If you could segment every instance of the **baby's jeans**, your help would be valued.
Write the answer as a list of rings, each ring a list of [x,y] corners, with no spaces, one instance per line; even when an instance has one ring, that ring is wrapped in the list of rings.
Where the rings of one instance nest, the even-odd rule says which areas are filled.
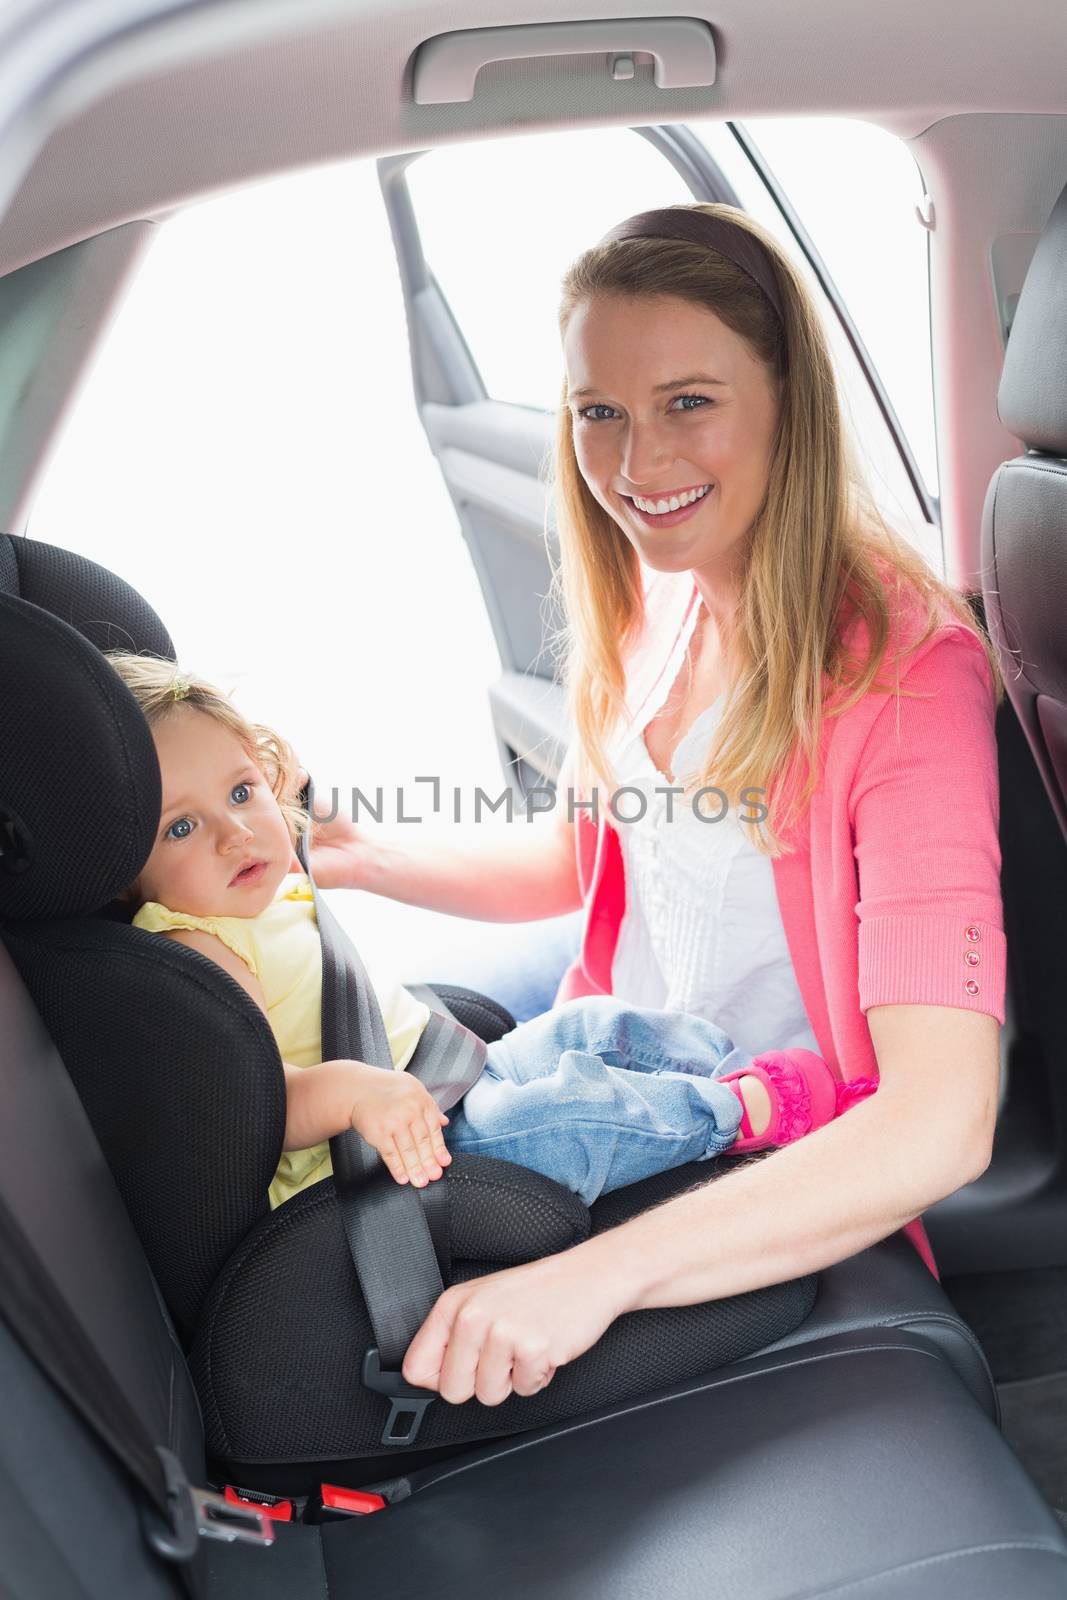
[[[541,1172],[591,1203],[598,1195],[690,1161],[714,1157],[732,1145],[740,1124],[743,1106],[733,1090],[715,1081],[717,1076],[745,1068],[751,1060],[721,1030],[698,1016],[633,1007],[608,996],[589,996],[567,1002],[523,1024],[488,1047],[486,1070],[451,1114],[444,1140],[451,1151],[493,1156]]]

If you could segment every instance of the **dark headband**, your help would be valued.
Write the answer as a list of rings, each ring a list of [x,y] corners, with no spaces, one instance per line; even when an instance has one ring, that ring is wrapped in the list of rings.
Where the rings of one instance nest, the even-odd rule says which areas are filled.
[[[711,247],[732,262],[758,285],[784,324],[781,297],[772,264],[763,245],[750,233],[722,217],[686,205],[645,211],[626,219],[608,231],[599,244],[641,238],[665,238]]]

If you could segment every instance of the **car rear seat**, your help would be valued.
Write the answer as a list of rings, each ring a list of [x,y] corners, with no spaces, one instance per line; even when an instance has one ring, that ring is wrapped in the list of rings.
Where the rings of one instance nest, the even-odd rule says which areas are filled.
[[[385,1510],[341,1523],[278,1525],[272,1548],[204,1543],[205,1595],[294,1600],[393,1600],[426,1595],[541,1597],[643,1596],[659,1587],[682,1600],[719,1588],[755,1599],[826,1594],[854,1587],[867,1596],[1049,1596],[1067,1591],[1067,1545],[1056,1521],[943,1349],[917,1328],[913,1301],[908,1328],[881,1326],[810,1338],[636,1403],[494,1444],[393,1481]],[[204,1481],[203,1433],[188,1371],[136,1239],[72,1085],[5,953],[0,949],[0,1014],[6,1045],[0,1065],[0,1120],[10,1134],[0,1176],[1,1194],[154,1439],[175,1451],[192,1482]],[[0,1538],[4,1589],[18,1600],[180,1594],[175,1570],[154,1557],[142,1539],[133,1492],[109,1455],[0,1320],[0,1388],[6,1407],[0,1442]],[[880,1277],[876,1252],[859,1276]],[[926,1316],[934,1312],[936,1285],[930,1282]]]

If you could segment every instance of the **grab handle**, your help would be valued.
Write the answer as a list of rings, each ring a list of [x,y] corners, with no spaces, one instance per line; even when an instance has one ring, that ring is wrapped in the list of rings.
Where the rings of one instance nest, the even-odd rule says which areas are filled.
[[[489,63],[561,55],[600,53],[611,57],[612,76],[621,80],[633,77],[632,54],[639,52],[653,56],[655,84],[662,88],[704,87],[715,83],[716,59],[713,35],[707,24],[692,17],[582,21],[473,29],[439,35],[421,44],[415,60],[413,90],[416,104],[445,104],[473,100],[478,71]]]

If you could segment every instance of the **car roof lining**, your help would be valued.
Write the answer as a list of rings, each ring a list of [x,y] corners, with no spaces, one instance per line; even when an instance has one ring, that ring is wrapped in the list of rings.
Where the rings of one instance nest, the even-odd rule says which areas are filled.
[[[1003,34],[1003,18],[989,0],[973,0],[962,17],[958,0],[887,0],[872,27],[871,14],[848,0],[785,8],[776,0],[721,0],[685,8],[712,25],[718,52],[717,82],[708,88],[661,90],[653,82],[651,61],[639,59],[632,82],[612,82],[602,55],[493,64],[481,72],[473,102],[416,106],[411,93],[411,63],[420,43],[450,29],[574,19],[571,0],[546,0],[534,11],[528,0],[464,0],[463,7],[434,0],[303,0],[299,9],[271,0],[214,0],[211,6],[189,6],[112,44],[105,60],[83,70],[82,105],[43,145],[0,224],[0,274],[129,220],[158,216],[208,194],[301,167],[464,140],[564,127],[809,114],[863,117],[910,138],[944,118],[972,111],[1066,113],[1062,16],[1044,0],[1018,0],[999,75],[990,77],[989,40]],[[678,15],[676,0],[639,0],[634,16]],[[77,106],[78,91],[67,85],[66,107]]]

